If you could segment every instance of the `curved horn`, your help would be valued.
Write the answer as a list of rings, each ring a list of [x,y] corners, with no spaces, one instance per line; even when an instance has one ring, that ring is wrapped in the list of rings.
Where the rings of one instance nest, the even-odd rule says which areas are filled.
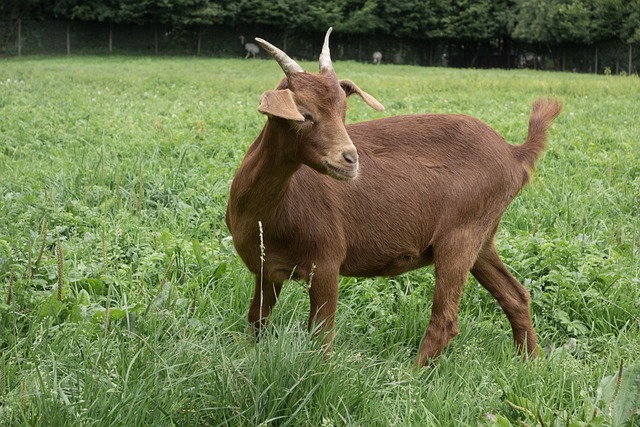
[[[319,58],[320,72],[324,72],[333,70],[333,67],[330,55],[329,42],[329,37],[331,33],[333,28],[331,26],[327,32],[325,36],[323,47]]]
[[[278,63],[284,72],[288,76],[295,73],[305,72],[304,71],[301,66],[288,56],[285,52],[266,41],[260,38],[255,38],[255,41],[273,57]]]

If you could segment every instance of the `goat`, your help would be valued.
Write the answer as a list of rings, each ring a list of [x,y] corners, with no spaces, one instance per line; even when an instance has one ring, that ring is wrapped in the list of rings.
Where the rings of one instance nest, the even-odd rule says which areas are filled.
[[[320,57],[320,74],[307,73],[281,50],[262,39],[255,40],[276,59],[286,75],[275,89],[263,93],[257,110],[268,117],[263,129],[246,153],[231,184],[226,219],[237,253],[255,277],[255,293],[247,316],[254,332],[259,335],[280,293],[283,281],[291,278],[308,282],[310,299],[309,329],[324,334],[325,353],[329,353],[337,304],[339,275],[365,277],[396,275],[434,263],[436,280],[431,315],[416,362],[420,367],[436,359],[458,331],[457,316],[459,303],[469,270],[497,300],[510,321],[517,350],[536,356],[536,336],[531,322],[529,293],[508,271],[495,249],[494,238],[503,213],[521,188],[528,182],[530,170],[544,149],[548,128],[563,108],[559,100],[539,98],[533,105],[526,142],[518,147],[508,144],[497,132],[479,120],[466,115],[448,114],[404,115],[345,125],[348,95],[357,94],[373,109],[382,111],[385,107],[350,80],[338,80],[329,53],[329,28]]]
[[[243,35],[241,35],[240,38],[241,43],[243,47],[247,53],[244,59],[248,59],[250,56],[255,59],[256,55],[259,54],[260,50],[259,46],[253,43],[245,43],[245,40]]]
[[[375,51],[372,56],[373,62],[374,64],[379,65],[381,62],[382,57],[382,53],[379,51]]]

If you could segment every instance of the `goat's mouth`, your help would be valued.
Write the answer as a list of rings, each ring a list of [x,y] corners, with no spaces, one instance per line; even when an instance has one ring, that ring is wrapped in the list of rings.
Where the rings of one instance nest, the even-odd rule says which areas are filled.
[[[350,180],[355,179],[358,175],[359,170],[358,163],[351,164],[347,167],[337,165],[334,163],[325,160],[324,164],[328,175],[335,179],[342,180]]]

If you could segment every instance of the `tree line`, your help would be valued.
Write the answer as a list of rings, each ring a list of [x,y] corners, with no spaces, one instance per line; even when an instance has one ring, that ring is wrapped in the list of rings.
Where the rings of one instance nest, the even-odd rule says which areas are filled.
[[[477,41],[509,36],[515,40],[556,45],[566,43],[592,44],[599,41],[616,39],[628,44],[640,42],[640,0],[312,0],[137,0],[4,0],[0,6],[0,15],[12,19],[60,19],[107,22],[123,24],[164,24],[196,26],[227,25],[263,25],[276,27],[285,32],[324,31],[329,25],[346,34],[382,34],[415,40],[442,39]]]
[[[216,26],[241,27],[259,26],[272,28],[284,34],[285,40],[288,34],[305,34],[322,31],[331,25],[341,34],[360,36],[385,36],[418,42],[435,41],[471,46],[493,43],[507,44],[514,42],[551,47],[576,46],[592,46],[604,41],[612,41],[631,46],[640,42],[640,0],[235,0],[3,0],[0,4],[0,17],[12,20],[61,20],[133,25],[161,25],[176,28],[204,28]]]

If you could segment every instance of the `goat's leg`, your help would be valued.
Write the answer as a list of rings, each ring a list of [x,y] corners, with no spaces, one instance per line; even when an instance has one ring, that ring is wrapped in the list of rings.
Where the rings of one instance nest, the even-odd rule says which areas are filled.
[[[468,273],[475,260],[481,244],[475,241],[476,233],[460,231],[451,235],[438,247],[434,247],[434,257],[436,281],[430,320],[421,345],[416,364],[420,366],[424,366],[437,358],[442,352],[445,347],[458,333],[458,312],[461,296],[468,277]]]
[[[434,293],[432,309],[430,320],[422,342],[417,361],[417,365],[424,366],[437,358],[451,339],[455,337],[458,333],[458,323],[457,319],[459,304],[462,292],[467,279],[468,270],[462,268],[454,269],[436,268],[436,283]]]
[[[276,302],[282,287],[282,282],[266,282],[265,284],[257,274],[256,279],[254,295],[248,314],[248,318],[251,326],[257,337],[266,323],[266,319],[270,314]]]
[[[310,312],[308,324],[309,331],[324,336],[324,347],[326,355],[330,350],[331,342],[334,334],[333,329],[338,298],[338,273],[315,271],[310,280],[309,294],[310,298]]]
[[[499,256],[493,242],[489,242],[481,251],[471,271],[474,276],[496,299],[510,321],[513,333],[513,337],[520,352],[526,348],[528,354],[535,357],[537,353],[537,341],[531,320],[530,307],[530,295],[527,289],[516,279],[512,275],[505,266]]]

